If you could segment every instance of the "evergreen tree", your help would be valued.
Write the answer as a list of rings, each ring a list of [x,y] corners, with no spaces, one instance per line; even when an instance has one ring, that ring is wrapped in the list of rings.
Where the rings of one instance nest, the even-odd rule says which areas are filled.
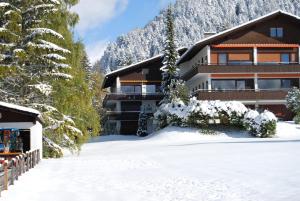
[[[144,137],[148,135],[147,130],[147,121],[149,118],[148,116],[143,109],[142,109],[139,115],[138,125],[137,136],[142,137]]]
[[[178,54],[175,42],[174,23],[173,15],[171,6],[169,6],[167,10],[166,19],[166,39],[164,51],[164,58],[163,62],[164,66],[162,68],[163,73],[162,74],[162,90],[164,95],[164,99],[161,102],[160,108],[156,114],[163,110],[165,106],[171,103],[173,105],[177,104],[178,102],[182,102],[186,103],[189,101],[188,96],[188,91],[183,80],[180,79],[179,70],[178,66],[175,64],[178,58]],[[168,116],[161,114],[163,115],[154,115],[159,122],[160,126],[165,126],[168,118],[172,118],[172,116],[166,117]]]
[[[162,68],[163,73],[162,74],[162,89],[164,96],[162,103],[166,103],[170,102],[176,98],[178,97],[171,96],[172,90],[177,90],[177,85],[181,84],[179,73],[179,69],[176,65],[176,62],[179,56],[177,50],[175,42],[174,23],[173,13],[172,8],[170,5],[167,10],[165,23],[166,29],[166,37],[164,53],[164,58],[163,62],[164,66]]]
[[[13,0],[0,0],[0,33],[1,37],[0,54],[0,66],[6,73],[1,73],[0,83],[2,100],[33,107],[41,111],[43,120],[45,124],[43,141],[45,156],[60,157],[62,154],[60,147],[66,147],[74,151],[79,151],[80,145],[86,141],[88,137],[99,133],[99,116],[93,105],[93,92],[91,92],[86,79],[87,73],[83,67],[81,62],[84,58],[84,48],[82,44],[74,42],[72,33],[69,28],[74,26],[78,20],[78,16],[69,11],[70,7],[76,4],[78,0],[29,0],[25,1]]]
[[[18,49],[18,45],[20,41],[22,18],[22,14],[20,9],[18,1],[0,1],[0,74],[0,96],[2,100],[7,101],[14,102],[18,97],[17,93],[22,85],[21,72],[19,60],[16,56],[20,56],[20,50]],[[17,72],[19,72],[19,77],[16,76]]]

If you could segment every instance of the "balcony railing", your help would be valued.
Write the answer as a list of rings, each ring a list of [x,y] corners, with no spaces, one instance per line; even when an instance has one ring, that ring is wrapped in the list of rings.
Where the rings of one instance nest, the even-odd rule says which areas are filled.
[[[124,100],[135,100],[139,101],[146,100],[155,100],[159,101],[163,99],[163,94],[158,92],[159,93],[142,93],[144,94],[138,93],[113,93],[107,94],[103,101],[104,105],[110,100],[117,100],[115,101]]]
[[[251,90],[199,90],[193,93],[199,100],[217,100],[226,101],[237,100],[241,101],[246,100],[285,100],[286,97],[288,93],[288,90],[282,89],[266,90],[262,90],[256,91],[253,89],[249,89]]]
[[[256,65],[252,64],[254,63],[248,64],[229,64],[231,63],[225,64],[215,64],[203,65],[199,65],[193,68],[189,71],[185,73],[182,77],[184,80],[188,80],[199,73],[207,74],[208,73],[282,73],[280,72],[291,73],[300,72],[300,64],[291,62],[292,63],[273,62],[275,63],[259,63]]]

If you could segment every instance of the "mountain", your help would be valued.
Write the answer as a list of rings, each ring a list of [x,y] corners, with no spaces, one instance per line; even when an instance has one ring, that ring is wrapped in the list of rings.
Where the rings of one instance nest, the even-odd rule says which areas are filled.
[[[174,10],[176,30],[175,29],[178,47],[188,47],[203,38],[204,32],[219,32],[269,13],[279,9],[298,15],[300,14],[300,0],[177,0],[174,6]],[[118,37],[115,41],[110,43],[104,53],[100,61],[101,71],[106,73],[122,67],[154,56],[160,53],[162,53],[164,41],[164,16],[166,10],[162,10],[158,16],[157,16],[143,28],[134,30],[124,35]]]

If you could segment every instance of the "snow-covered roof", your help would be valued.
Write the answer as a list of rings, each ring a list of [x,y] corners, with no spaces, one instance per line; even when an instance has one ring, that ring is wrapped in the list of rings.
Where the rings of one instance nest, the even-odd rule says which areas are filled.
[[[40,115],[40,112],[37,110],[30,108],[17,105],[9,103],[3,102],[0,101],[0,106],[12,109],[21,111],[34,114],[39,115]]]
[[[118,69],[106,74],[106,76],[111,76],[109,75],[115,74],[119,72],[121,72],[132,68],[148,62],[151,61],[155,60],[162,57],[163,55],[161,54],[159,55],[158,55],[154,57],[147,59],[131,65],[124,67]]]
[[[143,67],[146,65],[148,65],[150,63],[156,62],[163,59],[163,54],[159,54],[159,55],[153,57],[142,61],[125,67],[120,68],[116,70],[106,74],[103,83],[102,88],[104,88],[109,87],[106,85],[109,85],[108,82],[115,77],[122,73],[124,73],[131,70]],[[180,55],[182,55],[187,49],[186,47],[177,48]],[[161,66],[157,66],[158,68],[162,67],[163,64],[161,62]]]
[[[186,51],[177,62],[177,66],[178,65],[190,59],[196,55],[201,49],[203,45],[206,45],[219,38],[220,37],[226,36],[226,35],[238,30],[242,28],[244,28],[259,22],[264,19],[270,17],[280,14],[286,15],[294,18],[298,20],[300,20],[300,17],[284,11],[282,10],[277,10],[268,14],[255,19],[232,28],[216,34],[201,40],[197,42]]]

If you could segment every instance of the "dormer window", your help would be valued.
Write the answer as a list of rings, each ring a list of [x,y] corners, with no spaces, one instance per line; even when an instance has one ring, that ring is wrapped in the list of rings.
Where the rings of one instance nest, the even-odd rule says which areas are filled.
[[[282,38],[283,36],[283,28],[277,28],[279,27],[275,28],[270,28],[270,36],[274,38]]]

